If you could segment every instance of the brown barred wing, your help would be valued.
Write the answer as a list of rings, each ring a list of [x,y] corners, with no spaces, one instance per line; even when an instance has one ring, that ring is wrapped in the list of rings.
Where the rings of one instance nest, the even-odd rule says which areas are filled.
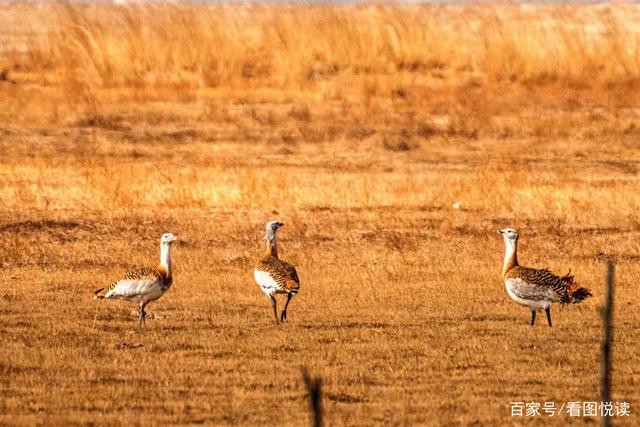
[[[260,261],[257,267],[260,270],[268,272],[269,274],[277,284],[279,291],[290,293],[299,293],[300,283],[296,269],[291,265],[275,257],[270,257]]]
[[[507,273],[506,278],[520,279],[529,285],[550,290],[557,295],[558,301],[563,304],[571,302],[571,298],[569,288],[573,283],[573,276],[568,274],[564,276],[558,276],[551,272],[548,268],[542,269],[536,269],[517,266]]]

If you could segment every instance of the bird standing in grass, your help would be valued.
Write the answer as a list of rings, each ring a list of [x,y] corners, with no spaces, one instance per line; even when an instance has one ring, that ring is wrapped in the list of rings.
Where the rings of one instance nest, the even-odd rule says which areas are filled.
[[[554,274],[548,269],[536,269],[519,266],[517,255],[518,231],[510,228],[499,230],[503,237],[506,249],[502,273],[509,296],[516,302],[529,308],[531,312],[531,325],[534,325],[537,310],[545,310],[549,326],[552,327],[550,305],[557,302],[562,304],[579,303],[592,295],[589,290],[576,284],[572,275],[558,276]]]
[[[156,267],[141,268],[130,272],[108,286],[99,290],[95,291],[95,298],[100,299],[123,299],[136,302],[139,306],[139,328],[145,327],[145,308],[147,304],[158,299],[168,291],[172,284],[172,270],[170,253],[172,244],[177,240],[177,237],[171,233],[165,233],[161,236],[160,243],[160,264]]]
[[[256,282],[264,293],[271,299],[276,323],[287,320],[287,308],[294,294],[299,292],[300,284],[296,269],[291,265],[279,259],[278,255],[277,238],[277,230],[285,224],[276,221],[271,221],[266,224],[266,229],[267,253],[257,264],[254,270],[254,277]],[[276,294],[287,294],[287,299],[285,305],[280,317],[278,318]]]

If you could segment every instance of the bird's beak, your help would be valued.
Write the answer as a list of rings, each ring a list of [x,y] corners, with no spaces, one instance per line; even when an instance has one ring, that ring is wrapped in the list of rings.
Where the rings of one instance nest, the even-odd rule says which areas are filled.
[[[497,230],[497,233],[502,234],[504,234],[503,230]]]

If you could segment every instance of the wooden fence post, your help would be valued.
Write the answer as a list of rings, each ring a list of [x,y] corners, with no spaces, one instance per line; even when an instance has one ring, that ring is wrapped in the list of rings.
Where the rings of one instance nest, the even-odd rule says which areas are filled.
[[[612,326],[614,283],[614,264],[610,259],[607,264],[606,287],[605,304],[602,310],[603,326],[603,339],[601,347],[602,351],[601,378],[601,404],[611,402],[611,374]],[[602,416],[602,425],[606,427],[611,427],[611,416]]]
[[[323,423],[322,392],[321,390],[322,384],[322,379],[318,377],[316,378],[311,378],[306,368],[302,366],[300,369],[306,386],[308,391],[311,411],[313,416],[311,425],[314,427],[322,427]]]

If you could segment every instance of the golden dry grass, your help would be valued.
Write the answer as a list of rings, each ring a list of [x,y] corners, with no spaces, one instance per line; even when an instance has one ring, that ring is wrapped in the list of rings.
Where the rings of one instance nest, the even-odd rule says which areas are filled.
[[[244,7],[158,6],[136,7],[73,5],[40,7],[14,5],[0,12],[3,52],[0,61],[0,179],[0,424],[170,424],[305,425],[309,419],[299,365],[324,379],[326,420],[329,425],[503,425],[523,422],[509,417],[509,401],[598,401],[600,318],[606,258],[617,260],[613,399],[631,402],[632,418],[615,420],[621,425],[637,425],[640,333],[636,283],[640,277],[639,109],[636,6],[378,6]],[[503,246],[495,230],[508,224],[522,228],[521,262],[565,272],[569,267],[595,297],[578,307],[553,308],[555,328],[528,326],[529,312],[510,301],[499,278]],[[173,290],[151,306],[147,332],[137,334],[133,306],[114,301],[95,302],[92,292],[131,268],[156,262],[158,236],[167,229],[182,237],[174,252],[176,276]],[[297,266],[303,290],[291,303],[288,323],[274,327],[268,302],[252,281],[252,264],[263,251],[261,236],[265,220],[282,219],[282,256]],[[587,419],[537,418],[556,425],[587,423]],[[30,28],[26,35],[10,29]]]

